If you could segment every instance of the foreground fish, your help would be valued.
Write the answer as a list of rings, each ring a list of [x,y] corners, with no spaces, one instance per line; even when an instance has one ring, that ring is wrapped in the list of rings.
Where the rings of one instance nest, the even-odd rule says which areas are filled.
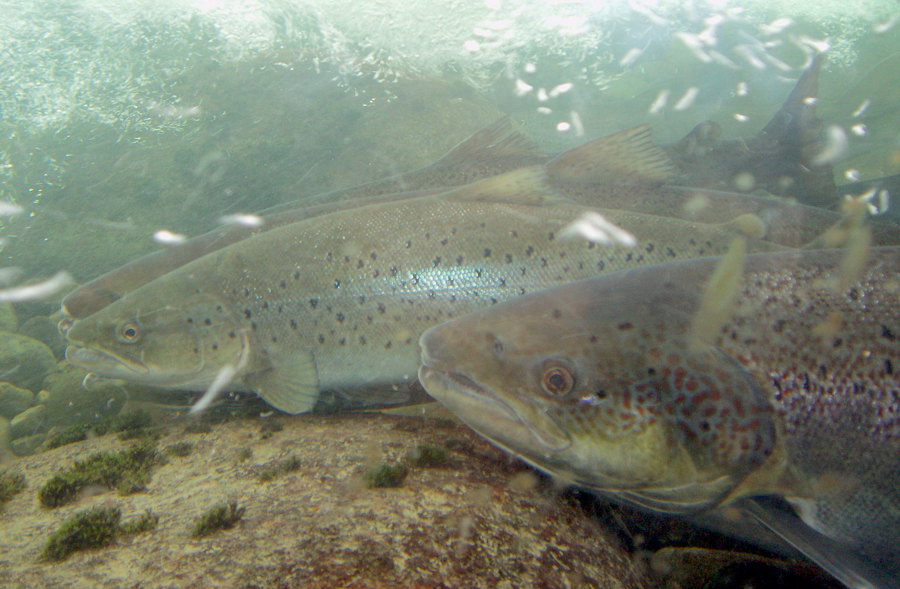
[[[547,472],[639,506],[662,512],[693,514],[750,497],[775,495],[787,498],[807,525],[841,544],[848,556],[855,552],[887,578],[900,571],[900,399],[898,395],[900,351],[900,248],[873,248],[870,260],[850,287],[837,287],[849,274],[843,252],[837,250],[749,255],[741,274],[741,261],[718,266],[715,259],[693,260],[625,271],[536,293],[430,329],[421,337],[422,365],[419,378],[428,392],[489,440]],[[752,502],[755,515],[850,585],[869,586],[839,558],[823,557],[812,543],[787,530],[782,517]]]
[[[563,201],[546,204],[540,176],[526,168],[438,195],[336,212],[277,228],[208,254],[134,290],[71,327],[67,360],[95,374],[181,390],[205,390],[223,373],[233,376],[231,390],[255,391],[275,407],[292,414],[310,410],[322,390],[380,390],[416,380],[419,333],[437,323],[531,291],[621,268],[725,252],[735,232],[759,229],[759,219],[744,217],[725,225],[706,225],[622,211],[604,211],[606,220],[635,235],[641,247],[601,247],[582,238],[563,238],[564,229],[590,209]],[[752,240],[754,249],[766,251],[783,249],[760,240]],[[385,403],[385,396],[371,395],[371,404]]]

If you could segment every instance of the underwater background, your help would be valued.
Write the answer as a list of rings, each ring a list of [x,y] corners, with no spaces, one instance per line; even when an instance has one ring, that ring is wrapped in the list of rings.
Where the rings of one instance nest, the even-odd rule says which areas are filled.
[[[60,298],[67,290],[180,238],[215,229],[224,215],[248,213],[429,165],[467,137],[506,115],[548,155],[647,122],[657,144],[675,143],[707,118],[720,124],[725,138],[752,137],[772,117],[816,52],[827,51],[817,103],[819,119],[842,136],[842,156],[833,164],[837,185],[900,174],[900,12],[894,0],[614,1],[395,0],[199,1],[20,0],[0,3],[0,289],[50,282],[53,291],[2,303],[0,317],[0,473],[28,457],[27,490],[0,512],[0,584],[12,586],[374,586],[353,576],[361,568],[388,586],[650,586],[662,582],[634,557],[648,546],[601,517],[589,518],[577,495],[561,501],[535,492],[539,479],[442,414],[427,419],[383,414],[279,419],[262,401],[238,396],[208,422],[236,415],[258,419],[211,431],[155,430],[164,437],[146,454],[170,460],[157,474],[125,474],[125,487],[179,489],[185,496],[98,494],[57,510],[32,506],[35,489],[92,452],[119,452],[126,446],[114,435],[96,436],[95,424],[118,434],[164,421],[194,398],[120,383],[83,383],[86,373],[64,363],[64,344],[56,329]],[[120,537],[118,554],[86,552],[59,564],[37,563],[50,532],[79,509],[114,504],[128,515],[158,513],[158,543],[141,546],[141,536]],[[370,497],[358,471],[385,461],[411,468],[406,490],[432,502],[415,509],[433,528],[377,515],[395,499]],[[191,519],[221,499],[246,506],[246,515],[260,518],[217,546],[191,536]],[[656,522],[652,529],[672,539],[696,533]],[[492,561],[510,545],[533,560]],[[61,432],[88,440],[47,451]],[[438,468],[417,461],[439,447]],[[399,552],[385,543],[388,537],[407,538]],[[159,577],[151,565],[168,560],[172,565]],[[830,586],[812,570],[810,586]],[[0,488],[19,488],[14,479],[0,481]],[[312,530],[301,527],[325,513]],[[517,540],[510,531],[531,529]]]

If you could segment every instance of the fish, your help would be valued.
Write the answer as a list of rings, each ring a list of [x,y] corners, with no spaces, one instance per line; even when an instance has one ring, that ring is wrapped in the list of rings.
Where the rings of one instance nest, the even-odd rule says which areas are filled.
[[[725,257],[693,259],[630,269],[544,290],[432,327],[421,335],[420,382],[432,397],[492,443],[560,480],[646,510],[689,517],[726,512],[729,506],[742,507],[850,586],[881,586],[871,578],[896,578],[900,540],[900,382],[897,363],[900,358],[900,247],[862,247],[860,256],[840,249],[760,253],[744,256],[736,246]],[[775,496],[792,506],[799,529],[786,525],[787,516],[767,504]],[[840,547],[824,556],[818,545]]]
[[[794,247],[805,245],[841,220],[841,214],[791,201],[738,193],[733,178],[749,170],[757,179],[753,188],[767,188],[781,195],[789,185],[808,194],[821,184],[820,196],[832,194],[835,189],[820,180],[828,165],[810,168],[797,159],[818,144],[812,140],[820,126],[813,102],[804,99],[817,93],[818,72],[823,60],[816,58],[779,111],[756,138],[720,141],[713,122],[704,122],[677,144],[660,149],[650,139],[650,127],[645,125],[609,135],[555,156],[541,155],[536,145],[514,129],[506,116],[460,143],[436,163],[419,170],[358,186],[294,201],[261,211],[262,223],[259,227],[227,226],[152,253],[106,273],[74,289],[62,300],[62,333],[76,320],[86,317],[138,287],[201,256],[266,231],[313,216],[388,201],[415,198],[524,167],[543,166],[546,182],[561,199],[603,208],[621,209],[708,223],[724,223],[744,213],[758,215],[767,225],[767,240]],[[875,224],[875,243],[894,244],[900,240],[897,223]],[[828,204],[838,203],[829,196]]]
[[[751,236],[760,228],[751,216],[714,226],[625,211],[603,210],[555,200],[544,186],[540,168],[524,168],[443,193],[330,213],[277,228],[210,253],[141,286],[68,328],[66,360],[96,375],[180,390],[205,390],[223,370],[232,377],[228,390],[255,392],[275,408],[292,414],[311,410],[324,390],[367,395],[376,405],[392,388],[416,381],[419,336],[427,327],[530,291],[624,267],[725,252],[734,234],[747,235],[753,251],[777,251],[785,248]],[[604,247],[580,237],[565,237],[567,228],[587,212],[594,212],[635,237],[639,247]]]

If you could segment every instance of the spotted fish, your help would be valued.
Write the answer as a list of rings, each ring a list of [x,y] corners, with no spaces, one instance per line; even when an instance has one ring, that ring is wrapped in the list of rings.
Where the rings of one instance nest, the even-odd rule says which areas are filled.
[[[535,293],[435,327],[422,334],[420,379],[428,392],[490,441],[561,479],[655,511],[691,515],[760,496],[784,496],[807,526],[891,574],[897,572],[900,536],[900,400],[898,396],[900,347],[900,247],[873,248],[868,262],[848,264],[842,250],[758,254],[721,263],[716,259],[690,260],[624,271]],[[804,540],[796,542],[803,551],[830,567]],[[855,586],[857,577],[850,573],[840,578]]]
[[[417,340],[422,331],[438,323],[541,288],[631,266],[724,252],[736,231],[744,231],[746,217],[724,225],[706,225],[623,211],[601,211],[608,221],[629,232],[640,242],[640,247],[603,247],[579,237],[563,238],[566,228],[592,208],[548,199],[538,171],[525,168],[441,194],[336,212],[277,228],[208,254],[134,290],[69,328],[67,360],[96,374],[175,389],[204,390],[223,372],[233,372],[232,390],[255,391],[275,407],[294,414],[311,409],[322,390],[363,391],[415,382],[418,360]],[[751,245],[757,252],[784,249],[755,238]],[[384,399],[371,395],[372,405]]]

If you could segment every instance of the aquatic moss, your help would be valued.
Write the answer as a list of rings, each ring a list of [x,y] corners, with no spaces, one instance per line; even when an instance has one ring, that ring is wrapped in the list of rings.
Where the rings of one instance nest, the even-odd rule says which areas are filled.
[[[165,448],[164,453],[168,456],[186,457],[186,456],[190,455],[193,450],[194,445],[190,442],[184,441],[177,442],[170,445]]]
[[[184,429],[185,433],[197,434],[204,433],[210,433],[212,430],[212,426],[207,422],[195,419],[187,424]]]
[[[0,505],[10,500],[15,495],[22,491],[26,486],[26,482],[24,476],[19,473],[13,473],[6,471],[0,471]]]
[[[63,560],[75,551],[106,546],[114,541],[119,531],[119,523],[121,516],[120,508],[99,506],[86,510],[76,512],[73,517],[65,521],[50,537],[42,554],[43,558],[56,561]]]
[[[227,503],[221,503],[214,506],[202,514],[200,518],[196,521],[191,535],[196,538],[208,536],[218,531],[232,528],[242,517],[245,511],[245,507],[239,507],[236,501],[232,501]]]
[[[236,459],[238,463],[244,462],[251,459],[253,456],[253,450],[249,447],[241,447],[236,452]]]
[[[400,486],[403,482],[408,472],[408,468],[401,464],[394,465],[386,463],[382,463],[364,473],[363,477],[368,487],[372,488],[395,487]]]
[[[131,439],[147,435],[147,428],[151,426],[153,422],[151,416],[147,411],[141,410],[136,410],[121,414],[112,419],[110,426],[110,431],[119,433],[119,438],[123,440]]]
[[[447,466],[449,462],[449,456],[447,450],[438,446],[425,444],[417,446],[415,450],[411,451],[408,456],[409,461],[416,466],[429,468]]]
[[[279,421],[270,419],[263,421],[260,427],[260,431],[262,439],[266,439],[270,438],[273,434],[279,432],[283,430],[283,424]]]
[[[91,425],[87,424],[76,424],[58,431],[49,436],[46,442],[46,448],[50,449],[77,442],[82,441],[87,439],[87,434],[91,429]]]
[[[152,530],[156,528],[158,524],[159,517],[151,511],[148,510],[143,514],[127,521],[120,526],[121,533],[125,535],[132,535]]]
[[[286,459],[276,464],[276,465],[265,468],[259,472],[258,477],[260,481],[267,482],[277,477],[277,476],[298,470],[302,465],[301,461],[296,455],[292,455]]]
[[[152,468],[161,461],[161,457],[154,444],[147,442],[142,442],[119,452],[94,454],[82,461],[76,461],[75,465],[68,470],[58,473],[42,486],[38,493],[41,504],[47,507],[58,507],[74,500],[82,489],[90,485],[103,485],[111,489],[117,489],[124,495],[142,490],[150,479]]]

